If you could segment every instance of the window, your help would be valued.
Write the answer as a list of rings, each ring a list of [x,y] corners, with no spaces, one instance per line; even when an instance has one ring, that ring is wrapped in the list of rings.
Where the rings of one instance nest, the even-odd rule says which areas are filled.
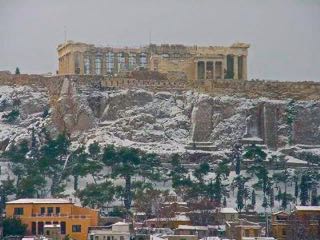
[[[118,53],[118,72],[119,72],[125,69],[125,58],[124,53]]]
[[[99,236],[95,236],[95,240],[99,240]]]
[[[52,214],[53,212],[53,207],[48,207],[47,212],[48,210],[48,214]]]
[[[62,235],[66,234],[66,222],[62,222],[60,223],[61,233]]]
[[[284,227],[282,230],[282,235],[285,236],[286,234],[286,229]]]
[[[84,74],[90,74],[90,61],[89,57],[85,57],[84,60]]]
[[[131,70],[135,68],[136,66],[136,57],[134,53],[130,53],[129,56],[129,69]]]
[[[72,232],[81,232],[81,225],[72,225]]]
[[[24,211],[24,209],[22,208],[14,208],[14,215],[23,215]]]
[[[98,57],[96,57],[95,62],[95,73],[98,75],[102,74],[101,73],[101,59]]]
[[[107,236],[107,240],[111,240],[110,236]]]
[[[147,67],[147,54],[145,53],[141,53],[140,56],[140,67],[145,68]]]
[[[60,207],[56,207],[56,214],[60,214]]]
[[[42,216],[43,215],[45,214],[45,207],[41,207],[40,211]]]
[[[249,237],[250,235],[250,230],[249,229],[245,229],[244,231],[244,235],[245,237]]]
[[[124,240],[124,236],[120,236],[120,240]]]

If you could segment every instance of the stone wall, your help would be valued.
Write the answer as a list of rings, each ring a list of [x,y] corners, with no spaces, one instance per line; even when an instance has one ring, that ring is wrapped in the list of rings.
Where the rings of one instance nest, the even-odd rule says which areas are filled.
[[[221,96],[225,95],[242,97],[251,98],[255,98],[264,97],[272,99],[286,99],[290,98],[298,100],[320,100],[320,82],[303,81],[297,82],[264,81],[262,80],[240,81],[230,80],[216,80],[211,82],[199,82],[193,85],[192,88],[203,92],[208,93],[214,96]]]
[[[209,94],[213,96],[227,96],[225,95],[249,98],[253,99],[263,97],[271,99],[286,99],[291,98],[297,100],[320,100],[320,82],[302,81],[304,82],[289,82],[269,81],[257,80],[247,81],[225,80],[217,80],[209,82],[199,82],[192,84],[182,81],[158,80],[139,80],[131,78],[112,77],[88,75],[72,75],[45,77],[38,75],[29,75],[23,74],[19,75],[15,75],[4,73],[0,73],[0,85],[32,85],[38,87],[48,87],[50,92],[56,92],[60,87],[64,78],[72,79],[79,86],[84,85],[96,88],[102,87],[113,88],[142,88],[154,91],[176,91],[195,90]]]

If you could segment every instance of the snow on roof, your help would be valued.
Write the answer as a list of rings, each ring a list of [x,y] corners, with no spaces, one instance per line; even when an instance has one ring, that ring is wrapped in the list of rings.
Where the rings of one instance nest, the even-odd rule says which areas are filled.
[[[213,236],[209,237],[202,238],[199,240],[221,240],[221,238],[219,237],[211,237]]]
[[[295,206],[295,209],[298,211],[320,211],[320,206]]]
[[[26,198],[24,199],[20,199],[7,202],[7,204],[60,204],[73,203],[68,200],[59,198],[46,198],[42,199],[30,198]]]
[[[125,224],[125,226],[129,225],[129,223],[123,222],[117,222],[111,225],[114,226],[124,226]]]
[[[183,205],[187,205],[187,202],[178,201],[174,201],[170,202],[168,201],[163,203],[166,205],[174,204]]]
[[[292,163],[303,164],[308,164],[308,162],[291,156],[286,155],[288,156],[285,156],[285,161],[286,159],[288,163]]]
[[[208,229],[214,229],[224,231],[226,230],[226,225],[208,225]]]
[[[271,237],[242,237],[242,240],[277,240],[275,238]]]
[[[233,208],[221,208],[220,213],[234,213],[232,214],[237,213],[239,213]]]
[[[184,215],[177,215],[176,217],[170,218],[157,218],[147,219],[146,222],[161,221],[190,221],[190,218]]]
[[[186,230],[194,230],[207,231],[208,229],[208,227],[204,226],[195,226],[183,225],[179,225],[177,229]]]

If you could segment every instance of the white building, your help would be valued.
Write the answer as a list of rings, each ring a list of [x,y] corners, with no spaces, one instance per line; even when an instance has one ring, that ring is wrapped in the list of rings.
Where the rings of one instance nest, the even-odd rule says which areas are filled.
[[[118,223],[113,224],[111,228],[112,229],[106,229],[100,228],[102,229],[96,229],[90,230],[88,236],[88,240],[130,240],[130,234],[129,223],[120,222],[116,222]]]

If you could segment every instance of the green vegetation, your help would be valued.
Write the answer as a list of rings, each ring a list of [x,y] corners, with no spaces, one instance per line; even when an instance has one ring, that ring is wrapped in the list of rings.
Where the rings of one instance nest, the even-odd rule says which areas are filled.
[[[27,225],[23,224],[22,223],[20,219],[12,218],[5,218],[3,221],[3,237],[10,236],[10,235],[15,236],[24,236],[26,232]]]
[[[19,67],[16,67],[15,72],[16,75],[19,75],[20,74],[20,70]]]
[[[2,120],[6,123],[12,124],[13,123],[16,121],[20,114],[19,110],[17,109],[13,109],[12,111],[7,114],[5,114],[1,117],[5,120]]]
[[[151,153],[145,153],[137,149],[126,147],[117,148],[113,145],[102,147],[96,142],[92,143],[87,147],[83,145],[71,148],[68,135],[63,133],[52,139],[45,129],[37,133],[35,129],[31,129],[31,142],[23,141],[11,144],[9,150],[3,153],[2,157],[6,158],[10,163],[11,169],[15,176],[15,181],[9,178],[1,183],[0,187],[1,199],[6,200],[9,195],[15,194],[16,198],[49,197],[59,197],[63,195],[67,181],[72,180],[75,196],[79,198],[83,206],[104,209],[115,200],[123,201],[124,208],[109,214],[120,215],[129,215],[133,201],[137,210],[146,212],[149,217],[154,210],[160,212],[160,202],[168,199],[168,192],[157,189],[155,183],[171,180],[172,187],[177,195],[186,201],[194,203],[210,203],[205,206],[226,206],[231,193],[236,199],[237,208],[241,212],[256,208],[257,190],[263,193],[261,205],[266,210],[275,208],[275,200],[285,211],[292,201],[302,205],[319,205],[319,197],[316,190],[320,179],[319,171],[313,167],[317,160],[311,159],[309,168],[293,173],[287,170],[285,161],[283,157],[274,155],[267,159],[267,155],[261,147],[254,145],[249,146],[243,149],[241,145],[234,145],[228,158],[222,160],[217,164],[201,163],[192,171],[188,170],[182,163],[181,155],[173,154],[170,159],[170,166],[166,168],[161,163],[158,155]],[[271,172],[267,169],[271,162],[280,166],[284,170],[277,172]],[[79,188],[79,182],[81,178],[91,179],[86,186]],[[229,182],[230,168],[235,170],[236,176]],[[294,189],[292,193],[288,192],[288,185],[294,183]],[[247,183],[252,180],[256,182],[251,186]],[[245,167],[245,162],[250,162],[249,167]],[[3,209],[3,201],[0,209]]]

